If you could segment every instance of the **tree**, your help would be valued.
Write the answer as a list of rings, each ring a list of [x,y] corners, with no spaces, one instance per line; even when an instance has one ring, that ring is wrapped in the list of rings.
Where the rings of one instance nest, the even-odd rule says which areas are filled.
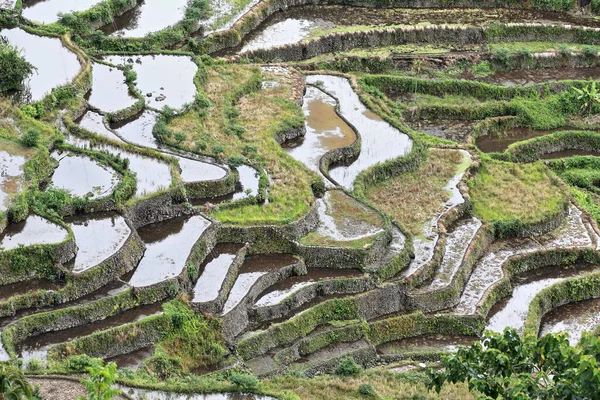
[[[5,365],[0,365],[0,400],[28,400],[33,398],[33,393],[32,388],[26,380],[23,374],[19,369]]]
[[[81,381],[88,393],[88,397],[80,396],[78,400],[110,400],[121,394],[121,391],[112,387],[116,380],[117,376],[117,366],[113,361],[105,366],[102,360],[96,360],[88,370],[91,378]]]
[[[572,88],[576,95],[577,99],[580,103],[580,108],[582,113],[590,115],[594,106],[595,105],[600,104],[600,90],[597,89],[595,80],[591,84],[580,89],[575,87]]]
[[[469,347],[459,347],[457,353],[442,357],[443,370],[429,370],[427,385],[429,389],[433,388],[439,393],[444,382],[467,382],[470,390],[476,390],[489,398],[496,399],[500,397],[505,400],[546,399],[579,399],[600,400],[600,370],[597,365],[600,355],[600,340],[591,333],[584,334],[578,346],[570,346],[566,334],[548,334],[541,338],[531,335],[521,338],[514,329],[507,329],[502,333],[486,332],[480,342],[475,342]]]
[[[21,56],[21,52],[15,47],[8,43],[6,39],[0,36],[0,93],[12,90],[19,89],[22,85],[23,81],[33,72],[35,68]]]

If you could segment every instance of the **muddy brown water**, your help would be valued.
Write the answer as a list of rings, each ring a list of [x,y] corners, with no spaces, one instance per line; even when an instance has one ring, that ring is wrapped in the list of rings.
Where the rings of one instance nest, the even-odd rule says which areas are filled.
[[[489,83],[498,85],[511,86],[524,85],[536,83],[540,83],[549,81],[570,80],[575,80],[600,79],[600,67],[590,67],[588,68],[554,68],[523,70],[515,70],[504,72],[499,72],[480,79],[483,81]]]
[[[502,131],[497,134],[481,136],[477,138],[475,143],[478,148],[485,153],[494,152],[504,152],[511,144],[560,131],[568,130],[570,128],[561,128],[550,130],[534,130],[527,128],[513,128]]]
[[[412,123],[409,123],[412,129],[437,137],[462,143],[466,143],[467,139],[471,135],[474,122],[470,121],[463,121],[445,120],[443,121],[416,121]]]
[[[308,83],[315,84],[319,83],[324,91],[338,99],[340,114],[357,129],[361,137],[361,150],[357,159],[349,165],[338,165],[331,167],[329,173],[332,179],[346,189],[352,189],[354,181],[360,172],[378,163],[408,154],[412,148],[412,141],[406,134],[401,132],[366,108],[352,88],[348,80],[344,78],[330,75],[310,75],[306,78]]]
[[[580,339],[583,332],[592,331],[600,324],[600,299],[593,299],[585,301],[567,304],[559,307],[551,311],[544,316],[541,323],[540,335],[551,333],[565,332],[569,334],[569,340],[572,345],[576,344]]]
[[[194,78],[198,68],[189,56],[163,55],[145,55],[143,56],[109,56],[104,59],[114,65],[129,64],[137,74],[136,85],[145,97],[146,105],[159,110],[165,106],[179,109],[195,100],[196,88],[194,84]],[[163,4],[167,4],[161,0],[157,0]]]
[[[52,176],[52,187],[65,190],[75,197],[101,197],[106,196],[112,193],[118,183],[119,179],[118,174],[113,170],[99,164],[86,156],[63,152],[55,151],[51,153],[51,157],[59,161],[59,165],[55,170]]]
[[[284,147],[289,154],[315,172],[319,173],[320,158],[330,150],[350,146],[356,139],[356,135],[352,128],[337,115],[335,111],[336,101],[328,95],[316,88],[308,86],[303,101],[303,107],[305,118],[306,136],[284,143]]]
[[[248,256],[240,268],[239,274],[230,292],[226,302],[223,308],[222,314],[226,314],[237,306],[246,296],[254,284],[263,276],[273,271],[276,271],[286,266],[296,263],[297,259],[289,254],[269,254],[263,255]]]
[[[471,345],[473,341],[477,341],[479,338],[472,336],[450,335],[423,335],[394,341],[377,346],[377,352],[380,354],[393,354],[411,352],[445,351],[455,351],[457,345],[462,345],[466,346]]]
[[[540,156],[541,159],[555,159],[571,157],[576,156],[600,156],[600,152],[589,151],[583,150],[566,150],[564,151],[556,152]]]
[[[24,0],[23,5],[22,16],[31,21],[47,24],[55,22],[59,19],[58,15],[74,12],[87,10],[102,1],[100,0]]]
[[[110,23],[100,29],[106,34],[124,37],[143,37],[149,33],[158,31],[173,25],[182,20],[188,0],[170,0],[166,2],[162,0],[144,0],[135,7],[122,15],[117,17]]]
[[[130,235],[131,231],[123,217],[115,213],[100,213],[70,218],[65,221],[71,228],[74,234],[78,249],[76,256],[73,262],[69,265],[74,273],[80,273],[99,264],[103,261],[117,252],[124,244]]]
[[[255,303],[257,307],[262,307],[276,304],[298,290],[318,282],[338,278],[356,278],[362,276],[362,272],[357,270],[326,268],[310,268],[307,275],[298,276],[294,276],[277,283],[258,295],[259,300]]]
[[[81,69],[77,56],[62,44],[59,38],[39,37],[18,28],[0,30],[0,35],[8,39],[9,43],[22,50],[22,54],[27,61],[38,69],[26,80],[24,90],[17,93],[17,100],[24,102],[31,102],[40,100],[55,87],[69,83],[74,79]]]
[[[0,285],[0,301],[5,300],[13,296],[23,294],[34,292],[38,290],[58,290],[63,286],[64,282],[62,283],[39,279],[30,280],[7,285]]]
[[[36,215],[30,215],[26,220],[15,224],[8,225],[0,234],[0,249],[5,250],[10,250],[22,246],[28,246],[38,244],[46,244],[59,243],[63,241],[67,238],[68,232],[60,226],[43,218]]]
[[[117,68],[98,63],[93,63],[92,67],[93,81],[91,90],[84,96],[90,105],[105,112],[112,112],[123,109],[133,105],[137,100],[129,94],[129,90],[125,82],[125,78],[123,72]]]
[[[224,243],[216,246],[202,264],[200,268],[200,276],[194,288],[192,302],[199,303],[211,301],[216,299],[222,286],[230,267],[238,252],[243,248],[243,244]]]
[[[159,303],[137,307],[99,321],[60,331],[46,333],[38,336],[28,338],[19,346],[17,352],[21,358],[25,360],[38,359],[42,360],[46,358],[47,351],[50,346],[54,344],[63,343],[81,337],[89,335],[97,331],[105,330],[111,328],[134,322],[150,316],[162,313],[162,305]]]
[[[137,369],[143,362],[154,354],[154,346],[150,346],[125,354],[106,359],[105,362],[115,362],[118,368],[126,368]]]
[[[488,324],[485,329],[497,332],[502,332],[507,326],[516,329],[521,332],[528,314],[529,306],[534,297],[544,289],[552,285],[570,277],[582,275],[593,271],[594,267],[576,267],[567,268],[560,266],[546,267],[528,272],[517,276],[512,279],[514,287],[511,296],[497,303],[490,311],[488,315]]]
[[[140,228],[138,232],[146,247],[145,253],[129,282],[133,287],[143,287],[155,284],[177,276],[183,271],[186,261],[190,254],[194,245],[198,241],[202,234],[210,225],[210,221],[199,215],[188,217],[180,217],[156,223]]]

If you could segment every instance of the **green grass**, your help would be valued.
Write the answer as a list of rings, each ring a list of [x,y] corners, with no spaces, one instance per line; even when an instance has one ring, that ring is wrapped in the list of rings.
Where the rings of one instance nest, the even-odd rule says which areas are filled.
[[[403,24],[396,24],[381,26],[383,25],[359,25],[341,26],[337,26],[330,28],[318,28],[312,29],[307,37],[303,39],[304,41],[323,36],[335,33],[347,33],[365,31],[389,29],[407,28],[411,28],[417,26],[430,26],[435,24],[428,22],[421,22],[413,25]],[[442,24],[445,26],[460,26],[457,24]]]
[[[465,160],[461,152],[454,150],[431,149],[427,159],[419,168],[389,179],[368,189],[366,195],[370,203],[382,210],[399,222],[413,235],[418,236],[422,234],[424,224],[440,212],[445,202],[450,198],[445,188],[452,177],[461,172],[470,164],[470,160]]]
[[[498,43],[491,43],[487,45],[488,52],[493,52],[499,49],[506,49],[511,54],[517,54],[523,51],[524,49],[532,53],[557,51],[561,51],[563,48],[573,52],[581,52],[585,49],[594,49],[598,52],[600,52],[600,46],[596,45],[589,45],[574,43],[541,42],[502,42]]]
[[[498,161],[485,160],[476,177],[469,182],[470,191],[474,214],[488,222],[520,220],[524,223],[538,222],[550,215],[555,215],[560,212],[567,200],[566,195],[557,184],[550,179],[547,169],[543,164],[515,164]]]

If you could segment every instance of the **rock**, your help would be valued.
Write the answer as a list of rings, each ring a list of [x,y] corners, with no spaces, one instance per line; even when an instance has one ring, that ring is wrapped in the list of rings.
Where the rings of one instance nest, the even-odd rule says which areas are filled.
[[[152,93],[146,93],[146,97],[152,97]]]
[[[162,94],[158,96],[155,99],[155,101],[160,102],[165,100],[166,98],[166,96]]]

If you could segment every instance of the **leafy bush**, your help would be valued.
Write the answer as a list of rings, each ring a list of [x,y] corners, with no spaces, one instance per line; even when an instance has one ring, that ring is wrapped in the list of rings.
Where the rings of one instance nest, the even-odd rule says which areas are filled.
[[[84,372],[94,364],[97,360],[90,357],[87,355],[83,354],[69,357],[66,363],[67,368],[71,371],[78,372]]]
[[[22,372],[18,369],[8,365],[2,364],[0,367],[0,399],[13,399],[17,400],[26,399],[31,399],[33,395],[32,387],[27,382]]]
[[[82,383],[88,393],[87,397],[83,396],[79,396],[79,400],[110,400],[120,395],[121,391],[112,387],[117,378],[117,366],[113,361],[105,366],[102,360],[97,360],[92,366],[88,368],[90,378],[82,381]]]
[[[229,377],[229,381],[240,389],[240,390],[247,391],[255,389],[258,385],[259,381],[256,377],[248,374],[236,373],[232,373]]]
[[[360,394],[365,397],[369,397],[373,398],[374,397],[378,397],[378,395],[374,387],[371,383],[360,384],[358,391],[359,393]]]
[[[354,376],[358,375],[362,371],[362,367],[355,362],[353,358],[349,357],[343,357],[340,361],[338,365],[335,370],[335,374],[339,376]]]
[[[509,50],[501,47],[494,50],[494,59],[501,63],[505,65],[508,63],[509,55]]]
[[[493,399],[501,398],[505,400],[528,399],[598,399],[600,391],[600,377],[597,358],[600,353],[600,339],[591,333],[585,333],[577,347],[570,346],[566,334],[548,334],[538,339],[535,335],[527,335],[524,339],[513,329],[507,329],[502,333],[498,333],[487,331],[480,342],[476,342],[470,347],[460,347],[455,354],[444,356],[441,361],[442,369],[429,371],[427,386],[434,389],[439,393],[445,382],[468,382],[469,390],[475,390]]]
[[[37,146],[41,134],[40,133],[39,129],[32,127],[22,136],[21,141],[24,146],[29,148]]]
[[[597,15],[600,14],[600,0],[592,0],[591,2],[590,9],[592,12],[592,13]]]
[[[29,75],[33,73],[35,67],[25,60],[21,55],[21,51],[11,45],[0,35],[0,93],[20,88]]]

